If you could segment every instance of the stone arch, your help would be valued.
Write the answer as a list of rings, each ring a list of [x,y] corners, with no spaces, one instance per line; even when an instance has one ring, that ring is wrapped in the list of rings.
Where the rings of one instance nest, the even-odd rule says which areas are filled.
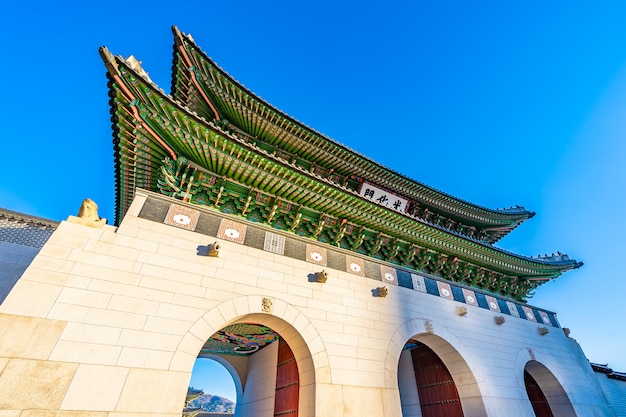
[[[561,383],[557,377],[549,368],[539,361],[534,358],[526,362],[521,372],[518,372],[518,383],[526,394],[528,399],[528,390],[524,379],[524,373],[527,372],[535,381],[541,390],[549,406],[551,412],[554,417],[571,417],[577,415],[571,402]]]
[[[475,376],[478,368],[470,362],[471,357],[458,339],[445,327],[431,320],[420,318],[409,320],[399,327],[393,335],[388,346],[385,364],[386,374],[386,388],[394,388],[398,391],[398,367],[403,348],[409,339],[414,339],[430,348],[442,361],[450,373],[456,385],[464,414],[479,417],[487,417],[487,412],[483,400],[480,387]]]
[[[272,297],[266,297],[259,295],[249,295],[234,298],[220,304],[208,311],[193,324],[182,338],[170,364],[170,370],[175,371],[191,372],[199,352],[207,339],[217,331],[228,325],[243,322],[252,322],[264,325],[279,333],[292,349],[297,364],[300,381],[300,411],[303,416],[315,414],[315,383],[330,383],[331,376],[328,357],[321,339],[316,329],[306,316],[295,307],[283,300]],[[268,308],[268,300],[272,306]]]

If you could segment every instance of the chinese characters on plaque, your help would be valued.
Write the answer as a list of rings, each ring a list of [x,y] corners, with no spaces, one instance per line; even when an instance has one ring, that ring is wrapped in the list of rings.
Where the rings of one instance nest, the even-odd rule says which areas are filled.
[[[366,182],[364,182],[361,187],[360,191],[360,195],[374,202],[389,208],[402,212],[406,211],[408,204],[408,200],[402,198],[389,192],[372,185]]]

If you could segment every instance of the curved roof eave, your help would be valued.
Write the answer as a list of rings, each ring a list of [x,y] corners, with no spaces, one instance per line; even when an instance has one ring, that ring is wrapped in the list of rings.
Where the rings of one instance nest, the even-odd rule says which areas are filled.
[[[484,230],[501,229],[501,233],[497,233],[498,239],[506,235],[524,221],[534,216],[535,213],[519,206],[502,209],[491,209],[456,197],[415,180],[385,166],[321,133],[275,107],[239,82],[231,76],[211,59],[195,42],[192,37],[181,32],[174,25],[172,29],[175,37],[172,88],[173,96],[176,88],[176,71],[178,55],[175,46],[189,44],[213,67],[224,77],[243,92],[248,95],[255,98],[261,104],[282,117],[299,126],[311,134],[330,143],[341,150],[351,154],[382,171],[387,172],[390,177],[410,182],[416,188],[415,192],[419,194],[420,192],[432,195],[444,205],[454,206],[458,208],[494,216],[502,220],[492,223],[485,223]],[[458,212],[450,208],[449,213],[455,216],[459,216]],[[401,193],[402,190],[397,187],[394,191]],[[388,186],[394,184],[379,184]]]
[[[528,257],[512,253],[474,239],[469,239],[465,236],[450,231],[442,227],[423,222],[425,226],[429,226],[433,231],[438,230],[442,237],[446,240],[445,236],[452,237],[483,246],[488,252],[499,253],[505,257],[512,257],[524,262],[528,262],[532,264],[553,267],[545,279],[551,279],[570,269],[578,268],[582,263],[571,260],[564,255],[559,255],[558,259],[553,256],[545,259]],[[199,123],[223,136],[228,136],[230,141],[241,141],[236,137],[231,135],[227,132],[223,131],[191,111],[187,108],[183,107],[174,99],[166,94],[150,81],[145,79],[132,68],[120,57],[116,57],[128,70],[132,72],[140,79],[145,80],[147,85],[157,93],[170,102],[172,106],[177,107]],[[115,72],[119,76],[118,63],[109,61],[107,67],[110,72]],[[321,181],[334,188],[338,187],[323,178],[315,176],[317,181]],[[118,170],[121,170],[121,164],[119,158],[119,154],[116,154],[116,165]],[[267,154],[263,156],[272,159],[277,159],[279,163],[284,164],[272,155]],[[537,279],[544,279],[537,275],[528,276]],[[117,187],[121,187],[123,182],[117,181]],[[103,53],[103,59],[113,59],[113,57],[105,57]],[[337,190],[345,192],[348,191],[355,193],[351,190]],[[118,189],[118,197],[123,190]],[[120,203],[119,199],[116,204]]]

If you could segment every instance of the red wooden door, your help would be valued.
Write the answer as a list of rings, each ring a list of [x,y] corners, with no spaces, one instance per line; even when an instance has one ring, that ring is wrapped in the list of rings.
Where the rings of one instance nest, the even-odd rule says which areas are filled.
[[[292,351],[284,339],[280,338],[279,341],[275,399],[274,416],[297,417],[298,413],[299,389],[299,375],[296,361]]]
[[[422,413],[422,417],[463,417],[463,413],[457,389],[455,384],[449,372],[439,357],[429,348],[425,345],[419,343],[417,347],[411,350],[413,364]]]
[[[537,417],[553,417],[553,413],[552,413],[546,398],[544,394],[539,386],[533,377],[526,371],[524,371],[524,379],[526,388],[530,402]]]

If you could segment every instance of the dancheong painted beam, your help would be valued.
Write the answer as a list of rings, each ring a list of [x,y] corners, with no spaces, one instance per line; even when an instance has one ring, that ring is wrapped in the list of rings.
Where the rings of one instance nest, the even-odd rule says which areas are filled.
[[[495,247],[493,243],[534,214],[522,208],[491,210],[469,203],[433,189],[384,167],[287,116],[247,90],[218,67],[197,47],[191,38],[175,29],[172,95],[167,95],[152,82],[135,59],[114,56],[103,46],[101,54],[108,70],[115,154],[116,198],[116,222],[120,221],[128,208],[137,188],[142,188],[261,223],[365,256],[522,301],[539,285],[583,264],[561,254],[537,258],[521,256]]]

